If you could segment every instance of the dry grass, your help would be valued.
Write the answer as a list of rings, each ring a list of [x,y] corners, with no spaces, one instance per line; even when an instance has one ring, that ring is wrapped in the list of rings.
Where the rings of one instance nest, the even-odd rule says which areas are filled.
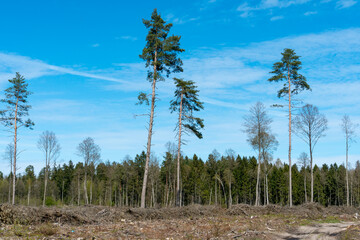
[[[45,224],[41,224],[38,228],[38,233],[45,236],[50,236],[54,235],[58,233],[58,227],[52,224],[48,223],[43,223]]]

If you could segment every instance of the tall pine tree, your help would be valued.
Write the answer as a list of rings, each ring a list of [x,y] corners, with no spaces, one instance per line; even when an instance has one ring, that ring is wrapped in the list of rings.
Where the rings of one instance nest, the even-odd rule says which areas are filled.
[[[145,203],[147,183],[151,150],[151,142],[153,131],[154,112],[155,108],[156,96],[155,89],[156,91],[156,82],[164,80],[164,76],[169,77],[170,73],[182,72],[182,61],[177,55],[185,50],[180,48],[180,36],[167,36],[173,24],[167,24],[158,13],[156,9],[154,9],[150,20],[143,20],[144,25],[149,30],[146,39],[146,44],[140,57],[142,59],[146,62],[146,68],[149,68],[147,78],[152,83],[151,104],[150,108],[147,147],[145,167],[141,197],[141,208],[145,208]],[[148,95],[144,93],[140,93],[138,97],[140,103],[149,103]]]
[[[288,152],[289,164],[289,202],[290,208],[292,205],[292,184],[291,171],[292,167],[291,162],[291,126],[292,120],[291,115],[292,105],[292,101],[291,96],[297,94],[303,90],[310,90],[310,86],[309,86],[305,77],[298,72],[302,68],[302,64],[299,56],[297,56],[294,50],[286,48],[282,54],[282,58],[280,62],[273,63],[273,71],[269,73],[273,74],[273,76],[267,80],[273,82],[278,82],[285,81],[283,87],[278,92],[278,98],[288,96],[289,127],[289,148]]]
[[[177,174],[176,197],[176,206],[180,206],[180,159],[182,139],[182,135],[183,131],[191,133],[195,135],[201,139],[202,135],[200,129],[204,128],[203,119],[192,116],[194,111],[199,111],[204,108],[202,103],[198,98],[198,90],[193,81],[187,81],[182,79],[174,78],[174,82],[176,86],[174,97],[170,104],[170,108],[171,112],[178,112],[179,114],[177,126],[178,132],[178,143],[177,166]]]
[[[1,111],[1,119],[3,124],[8,128],[12,135],[14,143],[13,144],[14,148],[13,153],[13,162],[12,195],[12,204],[15,204],[15,197],[16,175],[16,162],[18,154],[17,144],[18,142],[18,128],[24,127],[32,129],[34,123],[30,119],[24,120],[24,117],[28,116],[28,112],[31,107],[28,103],[27,97],[32,93],[27,90],[28,83],[26,83],[25,78],[17,72],[14,78],[8,80],[11,86],[5,90],[5,98],[0,101],[6,105],[6,109]]]

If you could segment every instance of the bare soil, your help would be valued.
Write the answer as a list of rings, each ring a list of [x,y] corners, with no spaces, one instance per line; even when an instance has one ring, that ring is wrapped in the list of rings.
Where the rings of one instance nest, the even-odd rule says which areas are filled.
[[[229,209],[213,206],[192,205],[180,208],[157,208],[148,209],[93,206],[86,206],[76,207],[72,206],[62,207],[37,207],[15,206],[4,204],[0,206],[0,239],[138,239],[360,239],[360,209],[352,207],[329,207],[325,208],[317,204],[307,204],[290,208],[285,206],[272,205],[256,207],[244,204],[236,205]]]

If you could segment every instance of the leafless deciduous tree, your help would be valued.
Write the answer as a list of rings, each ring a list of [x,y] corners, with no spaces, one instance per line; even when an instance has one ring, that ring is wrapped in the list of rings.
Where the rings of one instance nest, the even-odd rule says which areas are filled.
[[[11,202],[11,192],[12,184],[11,186],[10,182],[12,182],[13,173],[12,166],[13,168],[14,151],[14,145],[11,143],[6,146],[5,152],[3,156],[3,159],[9,162],[10,166],[9,183],[8,203],[10,204]]]
[[[44,131],[40,136],[37,145],[40,150],[44,153],[45,157],[45,170],[44,187],[43,202],[43,206],[45,206],[46,195],[47,189],[48,178],[49,174],[50,164],[57,159],[60,154],[60,152],[61,148],[59,143],[54,132],[50,131]]]
[[[349,116],[348,115],[344,115],[342,119],[342,124],[341,124],[343,132],[344,132],[346,143],[346,182],[347,202],[347,206],[351,205],[350,204],[349,197],[349,176],[348,171],[349,173],[348,164],[348,151],[351,143],[355,141],[355,131],[358,126],[358,124],[355,124],[351,121]]]
[[[264,132],[261,136],[261,140],[262,144],[261,145],[261,149],[262,153],[261,153],[263,161],[265,178],[264,181],[264,204],[268,205],[269,203],[269,197],[268,178],[268,173],[269,169],[268,168],[269,162],[273,161],[272,160],[272,154],[274,150],[276,150],[279,143],[276,139],[275,135],[273,135],[269,130],[268,132]]]
[[[256,206],[260,205],[260,177],[261,167],[260,169],[261,162],[262,150],[266,134],[270,135],[270,125],[272,121],[270,117],[267,114],[265,107],[261,102],[257,102],[255,105],[250,108],[249,114],[244,117],[245,122],[244,123],[245,131],[248,136],[247,140],[254,150],[258,151],[258,165],[257,172],[256,195],[255,204]]]
[[[306,177],[306,168],[308,167],[309,163],[309,158],[307,154],[308,153],[302,152],[299,157],[298,160],[299,165],[303,167],[304,169],[304,192],[305,198],[305,202],[306,204],[308,200],[307,199],[307,194]]]
[[[100,147],[96,144],[92,138],[89,137],[85,139],[78,145],[77,150],[77,154],[82,157],[83,157],[84,161],[84,193],[85,203],[89,205],[89,201],[87,191],[87,168],[89,164],[98,162],[100,159]]]
[[[305,106],[301,108],[299,115],[296,116],[294,120],[294,128],[293,130],[298,137],[308,144],[309,148],[310,161],[311,181],[311,202],[313,202],[314,197],[313,184],[314,186],[313,175],[313,152],[315,147],[317,143],[320,138],[325,136],[324,132],[327,130],[327,120],[325,116],[319,113],[319,111],[317,107],[310,104],[306,104]]]

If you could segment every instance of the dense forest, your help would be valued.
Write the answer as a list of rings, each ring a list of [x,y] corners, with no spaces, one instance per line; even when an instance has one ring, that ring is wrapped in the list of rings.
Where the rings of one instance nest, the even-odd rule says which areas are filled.
[[[222,205],[242,203],[255,204],[255,193],[257,160],[253,157],[247,157],[235,156],[231,150],[226,156],[222,156],[214,150],[205,161],[196,156],[186,157],[181,161],[181,205],[196,204],[217,204]],[[100,163],[95,165],[91,163],[86,170],[88,175],[87,186],[89,204],[95,204],[111,206],[125,206],[138,207],[140,203],[142,180],[144,172],[145,158],[145,151],[133,158],[127,157],[121,163],[113,162]],[[76,164],[70,161],[70,163],[52,167],[49,175],[48,192],[45,205],[81,205],[86,203],[84,189],[82,185],[85,173],[84,164],[80,162]],[[174,206],[176,195],[176,148],[170,148],[162,159],[151,158],[149,170],[150,178],[147,195],[147,203],[152,207]],[[346,170],[343,164],[339,166],[335,163],[330,165],[314,166],[314,200],[324,205],[341,205],[346,204]],[[287,204],[288,198],[288,172],[289,166],[279,160],[272,162],[266,162],[262,169],[266,169],[261,175],[261,204]],[[36,177],[32,166],[27,166],[24,175],[18,175],[16,189],[17,203],[35,205],[41,205],[44,188],[45,167]],[[294,204],[301,204],[305,202],[305,193],[310,197],[310,188],[304,189],[304,180],[306,176],[307,186],[310,186],[310,169],[293,165],[292,169],[293,187],[293,198]],[[360,202],[360,163],[356,162],[356,168],[350,171],[350,204],[358,206]],[[4,177],[0,174],[0,199],[2,203],[10,201],[11,189],[11,176]]]

